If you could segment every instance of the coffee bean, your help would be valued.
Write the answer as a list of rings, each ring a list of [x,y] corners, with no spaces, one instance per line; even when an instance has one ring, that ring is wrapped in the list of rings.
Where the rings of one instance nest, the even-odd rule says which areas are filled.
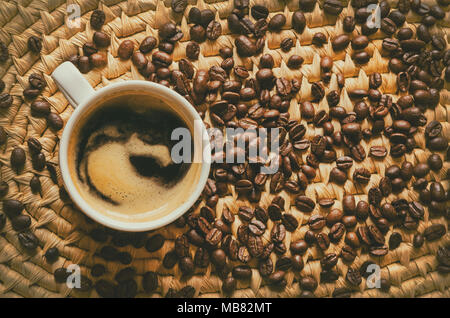
[[[31,218],[27,215],[20,215],[15,217],[10,221],[14,230],[19,232],[24,230],[28,228],[31,224]]]
[[[413,245],[415,248],[419,248],[423,246],[424,242],[425,239],[423,235],[419,233],[416,233],[413,238]]]
[[[230,294],[236,289],[236,285],[237,285],[236,281],[234,277],[227,277],[224,281],[223,280],[222,289],[225,294]]]
[[[94,42],[97,47],[105,47],[109,46],[110,42],[110,36],[103,32],[96,31],[95,33],[94,31],[93,40]]]
[[[235,39],[235,43],[238,54],[243,57],[248,57],[253,56],[256,52],[256,47],[254,43],[246,36],[244,35],[240,35]]]
[[[118,49],[118,55],[121,59],[126,60],[127,60],[132,56],[134,49],[134,45],[133,41],[129,40],[123,40]]]
[[[275,14],[269,21],[269,25],[268,23],[269,30],[274,31],[272,32],[280,31],[282,27],[286,24],[286,17],[282,14]]]
[[[369,155],[375,159],[383,159],[386,157],[387,153],[387,151],[385,147],[383,146],[373,146],[370,148]]]
[[[11,167],[16,170],[20,169],[24,166],[26,159],[26,154],[24,150],[20,147],[15,147],[11,153],[10,162],[11,160]]]
[[[252,220],[249,225],[248,228],[251,233],[257,236],[263,235],[266,229],[266,225],[262,222],[258,220]]]
[[[57,131],[63,128],[64,124],[64,122],[60,116],[60,115],[57,114],[52,112],[47,117],[47,121],[49,126],[56,131]]]
[[[54,276],[55,282],[60,283],[65,283],[70,274],[65,268],[61,267],[62,268],[57,268],[54,273]]]
[[[267,259],[260,260],[258,265],[258,269],[261,275],[261,276],[266,277],[273,273],[273,263],[271,259],[269,258],[265,258]]]
[[[355,215],[356,205],[354,196],[350,194],[351,195],[345,195],[342,200],[342,204],[344,213],[348,215]]]
[[[33,193],[37,193],[41,191],[41,183],[38,176],[34,175],[30,180],[30,187]]]
[[[362,279],[361,275],[359,271],[351,268],[349,268],[346,275],[346,279],[350,284],[354,286],[358,286],[361,284],[362,280]]]
[[[306,19],[302,11],[298,10],[299,11],[295,11],[292,17],[292,27],[296,32],[300,34],[303,33],[304,30],[306,26]]]
[[[370,255],[376,257],[383,256],[387,255],[388,251],[388,247],[385,245],[381,246],[374,246],[370,247],[369,252]]]
[[[39,54],[42,48],[42,46],[41,39],[36,36],[32,36],[30,37],[29,37],[27,42],[28,48],[31,51],[36,54]]]
[[[436,223],[431,225],[426,228],[423,234],[426,240],[429,241],[433,241],[438,239],[445,235],[446,231],[446,229],[444,225],[442,224]]]
[[[290,243],[290,250],[292,254],[298,254],[302,255],[306,252],[308,248],[308,244],[303,240],[298,240]]]
[[[251,13],[252,17],[256,20],[262,19],[266,19],[268,16],[269,12],[268,8],[262,5],[253,5],[251,9]]]
[[[312,40],[312,44],[318,46],[318,47],[322,47],[326,42],[327,44],[327,38],[325,34],[321,32],[316,32],[313,36]]]
[[[281,48],[283,52],[289,52],[290,50],[294,45],[294,41],[290,38],[285,38],[281,41],[280,45],[280,49]]]
[[[315,203],[312,199],[307,196],[301,195],[300,195],[296,197],[295,201],[295,205],[300,211],[305,212],[309,212],[313,211],[314,207],[315,207]]]
[[[119,253],[119,252],[115,247],[111,246],[104,246],[100,251],[100,256],[104,259],[110,261],[116,260]]]
[[[90,64],[91,64],[93,68],[100,67],[104,67],[107,63],[107,59],[106,55],[102,52],[98,52],[100,53],[94,53],[91,55],[89,57]]]
[[[325,0],[323,4],[323,9],[325,13],[336,16],[340,14],[342,12],[343,8],[343,7],[342,3],[338,0]]]
[[[357,170],[356,168],[353,174],[353,180],[362,184],[367,184],[370,180],[371,175],[369,171],[365,168],[358,168]]]
[[[285,225],[278,223],[276,223],[272,229],[271,234],[271,240],[276,243],[282,242],[284,239],[286,235]]]
[[[355,27],[356,24],[353,16],[346,16],[343,21],[343,27],[344,31],[349,33],[354,31]]]
[[[89,72],[90,70],[90,61],[88,56],[81,56],[79,59],[78,63],[78,67],[80,71],[80,72],[84,74]]]
[[[22,247],[28,250],[32,250],[36,249],[39,244],[39,240],[38,239],[33,233],[29,232],[22,232],[18,234],[18,240]],[[426,239],[430,240],[429,238]]]
[[[323,270],[329,270],[337,264],[338,260],[338,258],[336,254],[334,253],[329,253],[331,254],[326,254],[320,261],[320,263],[322,267]]]
[[[183,275],[189,276],[189,275],[193,274],[194,270],[194,263],[191,257],[183,257],[179,262],[179,267]]]
[[[326,225],[326,221],[325,217],[316,214],[316,215],[311,216],[308,222],[309,226],[311,229],[316,231],[321,229]]]
[[[186,0],[172,0],[171,3],[171,7],[174,12],[179,14],[184,12],[188,4],[188,1]]]
[[[334,51],[341,51],[345,49],[348,45],[350,43],[350,39],[348,35],[344,34],[337,36],[332,40],[332,46]]]
[[[390,250],[394,250],[399,246],[402,241],[402,237],[400,233],[397,232],[393,232],[390,237],[389,240],[389,248]]]
[[[97,9],[93,11],[90,18],[90,23],[93,28],[97,30],[100,30],[104,23],[106,18],[105,13],[101,10]]]
[[[250,267],[247,265],[237,265],[239,266],[235,266],[232,270],[232,276],[235,278],[245,280],[250,279],[252,275],[252,271]]]
[[[60,254],[59,255],[59,250],[55,247],[50,247],[46,252],[44,256],[45,256],[47,262],[49,263],[53,263],[58,259]]]
[[[158,67],[169,67],[172,63],[172,59],[170,55],[165,52],[161,51],[157,51],[152,54],[152,62]]]
[[[332,182],[342,185],[346,182],[347,178],[347,176],[345,172],[340,169],[336,167],[335,167],[330,171],[329,180]]]
[[[162,235],[158,234],[156,234],[148,239],[146,243],[145,247],[148,252],[154,252],[158,250],[164,245],[165,239]]]

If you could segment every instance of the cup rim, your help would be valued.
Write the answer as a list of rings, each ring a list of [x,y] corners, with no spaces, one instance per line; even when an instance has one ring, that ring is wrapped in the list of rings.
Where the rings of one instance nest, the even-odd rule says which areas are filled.
[[[69,171],[68,162],[68,151],[69,141],[73,131],[74,126],[78,121],[80,117],[96,99],[119,87],[130,86],[130,88],[135,88],[139,86],[142,88],[150,89],[160,95],[165,95],[173,99],[196,120],[200,120],[202,135],[207,134],[206,128],[201,118],[193,106],[183,97],[176,92],[160,84],[156,83],[139,80],[129,80],[129,81],[111,84],[96,91],[77,106],[65,126],[62,135],[59,146],[59,161],[61,173],[64,185],[69,195],[78,208],[89,217],[101,224],[116,230],[131,232],[140,232],[152,230],[160,228],[173,222],[185,213],[188,209],[192,207],[201,194],[207,181],[209,175],[211,163],[211,158],[210,145],[209,141],[205,143],[202,137],[202,157],[200,177],[195,189],[184,203],[162,217],[155,220],[140,222],[128,222],[114,219],[98,211],[90,205],[84,200],[75,186]]]

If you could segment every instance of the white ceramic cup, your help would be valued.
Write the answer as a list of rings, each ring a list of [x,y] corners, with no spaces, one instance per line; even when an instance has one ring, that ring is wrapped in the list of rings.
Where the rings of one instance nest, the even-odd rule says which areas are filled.
[[[64,128],[59,147],[59,158],[61,175],[66,189],[72,200],[83,212],[96,221],[108,227],[123,231],[138,232],[152,230],[166,225],[174,221],[185,213],[195,202],[201,194],[208,178],[211,159],[210,146],[206,129],[199,115],[192,105],[183,97],[176,92],[160,84],[139,80],[133,80],[112,84],[95,91],[74,65],[70,62],[64,62],[53,71],[52,77],[61,91],[75,109]],[[197,151],[201,151],[201,166],[199,180],[197,184],[192,185],[192,191],[189,197],[181,205],[166,213],[161,217],[154,220],[140,222],[136,221],[123,221],[110,217],[94,208],[83,199],[74,183],[73,177],[69,170],[69,155],[74,155],[68,153],[69,143],[75,126],[89,109],[110,94],[131,91],[146,91],[167,101],[169,106],[175,108],[177,113],[182,113],[185,119],[196,123],[196,129],[201,131],[202,140],[194,139],[194,157],[199,155]],[[194,133],[193,139],[197,138]]]

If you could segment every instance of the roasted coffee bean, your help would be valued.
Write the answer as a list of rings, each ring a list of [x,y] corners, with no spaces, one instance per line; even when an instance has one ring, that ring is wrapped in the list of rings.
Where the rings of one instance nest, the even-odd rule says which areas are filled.
[[[226,294],[231,294],[236,288],[236,281],[234,277],[228,277],[223,281],[222,288],[223,292]]]
[[[423,235],[419,233],[416,233],[413,238],[413,245],[415,248],[419,248],[423,246],[424,242],[425,239]]]
[[[187,276],[193,274],[194,270],[194,264],[193,260],[189,257],[183,257],[179,262],[179,267],[182,273],[182,274]]]
[[[30,187],[33,193],[35,194],[40,192],[41,190],[41,183],[38,176],[36,176],[36,175],[32,177],[30,181]]]
[[[145,247],[148,252],[154,252],[158,250],[164,245],[165,239],[162,235],[158,234],[156,234],[148,239],[146,243]]]
[[[335,167],[330,171],[329,180],[336,183],[337,184],[342,185],[346,182],[347,178],[347,176],[345,172],[340,169],[336,167]]]
[[[107,47],[111,43],[111,39],[107,33],[96,31],[93,36],[92,39],[94,42],[96,47]]]
[[[57,268],[54,273],[54,276],[55,282],[60,283],[65,283],[70,274],[66,269],[67,268],[60,267],[62,268]]]
[[[290,38],[285,38],[281,41],[280,45],[280,49],[281,48],[283,52],[289,52],[290,50],[294,45],[294,41]]]
[[[186,55],[189,59],[193,60],[197,60],[200,52],[200,46],[197,44],[199,43],[193,42],[192,41],[188,43],[186,47]]]
[[[179,14],[184,12],[188,4],[188,1],[186,0],[172,0],[171,3],[171,7],[174,12]]]
[[[253,5],[251,9],[251,16],[256,20],[262,19],[266,19],[268,17],[269,11],[267,7],[260,5]]]
[[[60,254],[59,255],[59,251],[56,247],[52,247],[48,249],[44,255],[48,263],[53,263],[58,259]]]
[[[144,38],[140,45],[139,50],[143,53],[145,54],[150,52],[156,47],[157,43],[157,39],[153,36],[146,36],[148,37]]]
[[[444,188],[441,183],[437,182],[432,182],[430,186],[430,190],[431,198],[433,201],[439,201],[437,202],[445,201],[446,199],[445,191]]]
[[[299,224],[297,220],[292,214],[286,213],[282,215],[282,221],[285,226],[286,230],[290,232],[294,232],[297,228]]]
[[[107,63],[107,59],[106,55],[102,52],[97,52],[99,53],[93,53],[93,54],[89,56],[89,60],[93,68],[102,67],[104,67]]]
[[[314,34],[312,40],[312,44],[313,44],[320,47],[327,43],[327,38],[325,34],[321,32],[318,32]]]
[[[281,14],[275,14],[269,21],[269,25],[268,23],[269,30],[274,31],[280,31],[282,28],[286,23],[286,19],[285,15]]]
[[[322,85],[322,84],[315,82],[311,85],[311,94],[314,100],[314,101],[318,102],[322,100],[325,95],[325,91]]]
[[[292,17],[292,27],[296,32],[300,34],[303,33],[304,30],[306,25],[306,19],[302,11],[300,10],[296,11],[295,11]]]
[[[64,123],[61,117],[57,114],[52,112],[47,116],[47,120],[48,124],[53,130],[57,131],[63,128],[64,124]]]
[[[161,51],[157,51],[152,54],[152,62],[158,67],[169,67],[172,63],[172,59],[170,55],[165,52]]]
[[[329,253],[331,254],[326,254],[320,261],[321,266],[323,270],[329,270],[334,267],[337,263],[338,262],[338,258],[336,254],[334,253]]]
[[[344,245],[344,246],[341,250],[340,256],[343,260],[344,262],[351,263],[355,260],[356,256],[357,255],[355,250],[351,247],[348,245]],[[337,280],[337,277],[336,278]]]
[[[353,180],[362,184],[367,184],[369,181],[371,176],[370,171],[365,168],[359,168],[355,170],[353,174]]]
[[[369,203],[375,206],[379,206],[380,203],[383,196],[379,188],[377,187],[371,187],[373,188],[369,189],[368,196]]]
[[[248,57],[253,56],[256,52],[256,47],[254,43],[246,36],[245,35],[241,35],[236,38],[235,43],[238,54],[243,57]]]
[[[238,248],[238,260],[241,262],[246,264],[247,263],[250,261],[251,257],[247,248],[248,247],[242,246]]]
[[[354,232],[347,232],[345,239],[345,243],[351,246],[351,247],[356,249],[360,247],[360,244],[359,239],[356,233]]]
[[[415,201],[408,203],[409,212],[412,217],[416,219],[422,219],[424,215],[424,209],[420,203],[416,201]]]
[[[332,46],[334,51],[341,51],[345,49],[348,45],[350,43],[350,39],[348,35],[344,34],[337,36],[332,40]]]
[[[350,195],[345,195],[342,200],[342,204],[344,213],[348,215],[355,215],[356,205],[355,199],[353,195],[349,194]]]
[[[300,195],[296,197],[295,201],[295,205],[300,211],[305,212],[309,212],[313,211],[314,207],[315,207],[315,203],[312,199],[307,196],[301,195]]]
[[[390,237],[389,240],[389,248],[390,250],[394,250],[399,246],[402,241],[402,237],[400,233],[397,232],[393,232]]]
[[[310,121],[314,118],[315,112],[315,110],[313,104],[307,101],[306,101],[300,104],[300,110],[302,117],[302,119],[305,119],[306,121]]]
[[[362,35],[358,35],[351,40],[351,45],[354,50],[360,50],[366,48],[369,43],[369,40],[367,36]]]
[[[344,224],[337,222],[339,223],[335,223],[330,229],[329,237],[332,242],[339,242],[345,233],[345,228]]]
[[[250,279],[252,275],[252,271],[249,265],[239,265],[239,266],[235,266],[232,270],[232,276],[237,279],[240,279],[245,280]]]
[[[343,27],[344,31],[349,33],[354,31],[355,27],[356,24],[353,16],[346,16],[343,21]]]
[[[351,268],[349,268],[346,275],[346,280],[353,286],[358,286],[361,284],[362,280],[362,279],[361,275],[359,271]]]
[[[283,241],[286,235],[286,230],[284,225],[280,223],[276,223],[272,229],[271,234],[271,239],[274,243],[278,243]]]
[[[258,236],[263,235],[266,229],[266,225],[262,222],[258,220],[252,220],[249,225],[248,228],[251,233]]]
[[[24,166],[26,159],[26,154],[24,150],[20,147],[15,147],[11,153],[10,161],[11,163],[11,167],[16,170],[20,169]]]
[[[31,218],[27,215],[20,215],[13,218],[12,217],[11,223],[14,230],[19,232],[24,230],[28,228],[31,224]]]
[[[44,89],[47,84],[44,78],[41,74],[35,73],[33,73],[29,76],[28,80],[31,87],[36,89],[40,90]]]
[[[374,246],[370,247],[369,252],[370,255],[375,257],[384,256],[388,253],[388,247],[385,245],[381,246]]]
[[[266,277],[273,273],[273,263],[271,259],[269,258],[265,258],[267,259],[260,260],[258,266],[259,274],[260,272],[261,276]]]
[[[325,2],[323,4],[323,8],[324,12],[328,14],[337,16],[338,15],[342,12],[343,8],[343,7],[342,3],[338,0],[325,0]]]
[[[327,250],[330,245],[330,240],[329,235],[328,235],[325,233],[318,233],[315,238],[315,241],[318,247],[323,251]]]
[[[103,25],[105,21],[106,17],[105,13],[101,10],[97,9],[92,12],[90,19],[90,23],[93,28],[97,30],[100,30]]]
[[[369,155],[375,159],[383,159],[386,157],[387,153],[387,151],[385,147],[383,146],[373,146],[370,148]]]
[[[36,249],[39,244],[39,241],[37,237],[31,232],[22,232],[18,234],[18,240],[22,247],[28,250],[32,250]],[[430,240],[428,237],[426,238],[429,240]]]
[[[212,40],[216,40],[222,33],[222,28],[220,23],[216,21],[211,21],[208,25],[206,29],[206,35],[207,39]]]
[[[28,38],[27,45],[29,50],[36,54],[39,54],[42,48],[42,45],[41,40],[39,37],[35,36],[31,36]]]
[[[381,20],[381,27],[380,27],[383,32],[390,36],[391,35],[395,33],[397,29],[397,26],[395,22],[389,18],[385,18]]]
[[[118,49],[118,55],[120,58],[124,60],[128,60],[132,55],[134,50],[134,45],[133,41],[129,40],[124,40],[120,45]]]
[[[314,231],[322,229],[326,224],[326,220],[325,217],[316,214],[316,215],[311,216],[308,222],[308,224],[311,230],[315,230]]]
[[[423,234],[426,240],[429,241],[433,241],[438,239],[445,235],[446,231],[446,229],[444,225],[442,224],[436,223],[429,226],[425,229]]]
[[[308,248],[308,244],[303,240],[298,240],[290,243],[290,250],[292,254],[298,254],[302,255],[306,252]]]

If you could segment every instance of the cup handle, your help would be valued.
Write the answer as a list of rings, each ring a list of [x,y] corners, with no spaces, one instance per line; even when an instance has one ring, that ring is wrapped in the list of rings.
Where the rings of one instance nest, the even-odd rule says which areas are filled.
[[[95,91],[89,83],[72,63],[67,61],[60,65],[55,69],[51,75],[60,90],[64,95],[73,107],[75,108],[87,98],[92,95]]]

